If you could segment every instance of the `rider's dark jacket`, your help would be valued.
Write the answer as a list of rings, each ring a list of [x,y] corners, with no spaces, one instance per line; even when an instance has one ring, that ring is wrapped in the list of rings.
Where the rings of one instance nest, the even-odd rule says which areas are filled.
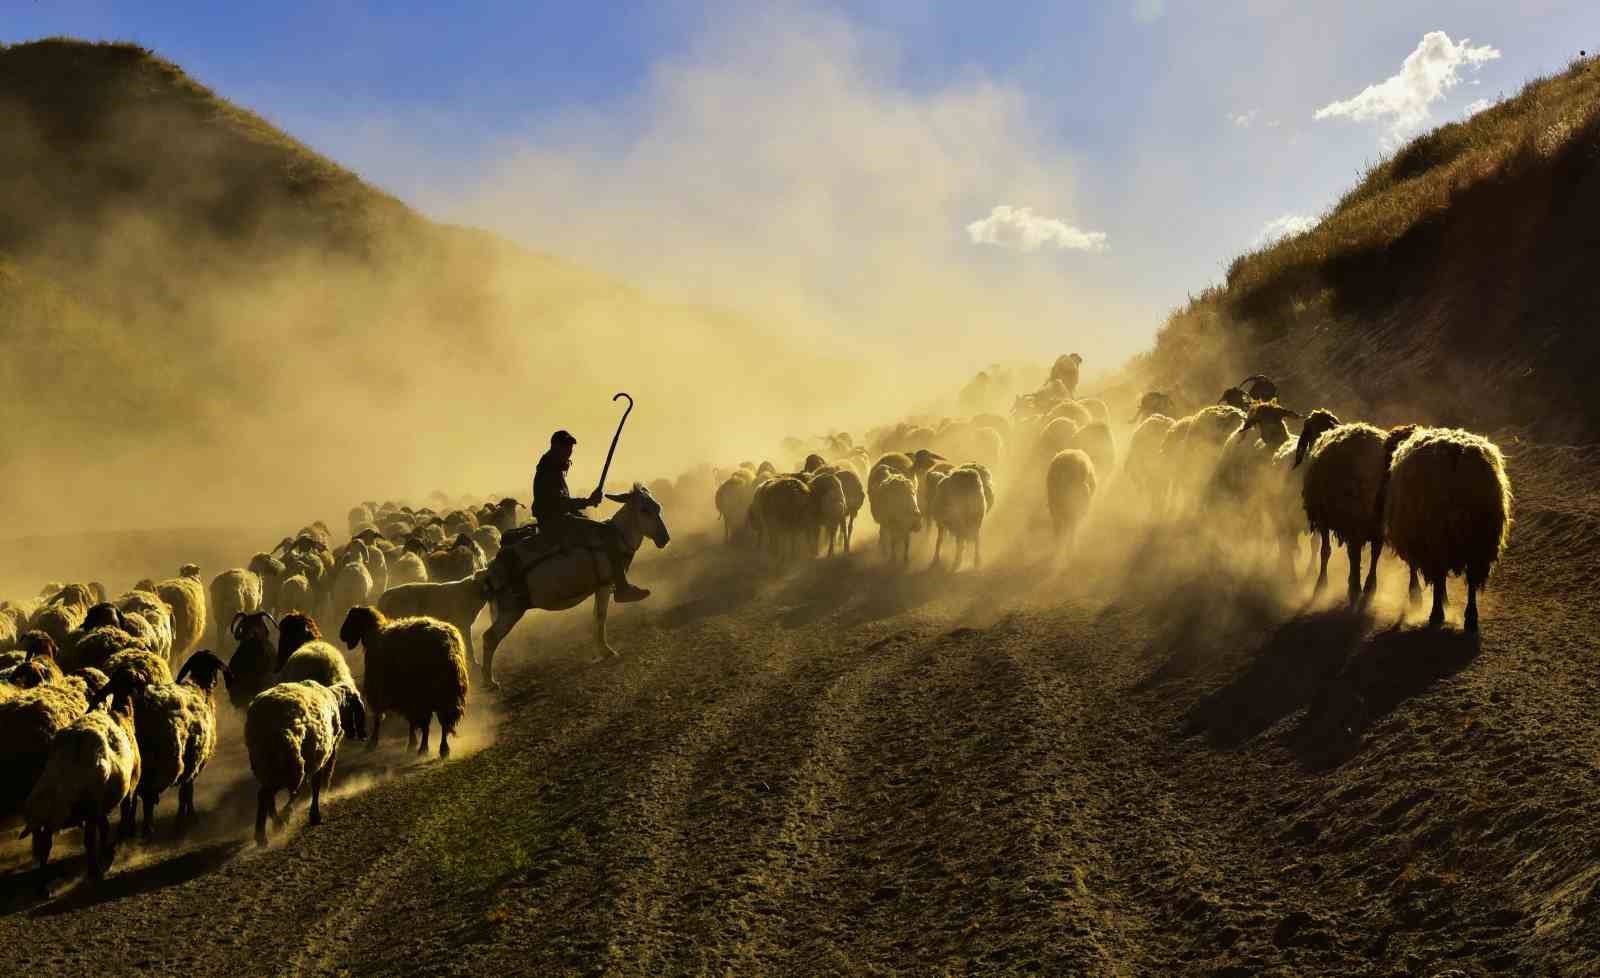
[[[568,488],[563,462],[548,450],[539,460],[534,477],[532,495],[532,513],[542,526],[549,527],[558,522],[579,515],[587,505],[587,499],[572,499]]]

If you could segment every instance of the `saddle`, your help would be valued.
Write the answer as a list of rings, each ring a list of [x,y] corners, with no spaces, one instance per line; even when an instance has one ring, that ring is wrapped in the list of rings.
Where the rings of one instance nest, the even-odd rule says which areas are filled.
[[[530,598],[527,592],[527,575],[529,571],[552,558],[578,548],[599,551],[600,547],[583,532],[541,533],[536,522],[514,528],[502,536],[501,549],[489,565],[490,589],[509,590],[527,602]]]

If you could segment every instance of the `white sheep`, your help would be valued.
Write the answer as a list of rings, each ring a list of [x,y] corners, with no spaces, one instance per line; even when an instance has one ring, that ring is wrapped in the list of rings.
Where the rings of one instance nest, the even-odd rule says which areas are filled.
[[[220,656],[231,655],[237,639],[232,635],[238,615],[256,612],[262,607],[263,593],[261,578],[254,572],[241,568],[233,568],[216,576],[210,584],[210,614],[214,617],[217,632],[214,651]]]
[[[428,752],[431,718],[437,715],[441,729],[439,757],[449,756],[449,740],[465,713],[469,691],[468,662],[460,633],[452,624],[429,618],[408,618],[390,621],[376,608],[360,605],[350,610],[340,630],[340,638],[350,650],[362,645],[365,651],[363,690],[368,709],[373,713],[369,748],[376,747],[383,718],[391,710],[405,717],[409,726],[408,747],[421,729],[420,753]]]
[[[938,530],[933,559],[935,567],[939,564],[943,537],[947,531],[956,538],[956,554],[951,569],[959,570],[967,541],[972,541],[974,568],[981,568],[981,530],[984,518],[992,503],[992,490],[983,477],[984,473],[977,468],[961,466],[945,474],[934,489],[929,516],[936,524]]]
[[[1325,586],[1330,550],[1329,533],[1346,547],[1349,558],[1348,598],[1351,605],[1359,603],[1362,594],[1375,592],[1378,560],[1383,546],[1383,488],[1389,476],[1389,457],[1400,439],[1398,433],[1390,444],[1391,433],[1364,423],[1347,423],[1331,428],[1317,437],[1307,450],[1301,447],[1307,442],[1303,435],[1296,453],[1305,465],[1302,488],[1302,500],[1309,527],[1321,540],[1320,569],[1313,593]],[[1370,544],[1371,558],[1364,590],[1361,583],[1361,550]]]
[[[1469,633],[1478,631],[1477,593],[1486,585],[1491,570],[1506,546],[1512,522],[1512,491],[1500,449],[1486,438],[1458,429],[1421,428],[1403,439],[1394,449],[1384,501],[1384,532],[1396,554],[1412,568],[1414,597],[1416,573],[1434,589],[1429,624],[1436,627],[1443,623],[1448,575],[1464,574],[1469,589],[1463,626]]]
[[[917,502],[915,487],[908,476],[889,471],[876,481],[875,486],[869,478],[868,502],[871,514],[879,526],[879,550],[892,562],[909,563],[910,535],[921,530],[922,515]],[[880,469],[875,467],[872,474],[876,476]]]
[[[755,485],[753,475],[742,469],[737,469],[719,485],[714,496],[714,505],[723,524],[725,543],[732,543],[741,530],[747,526],[749,511],[755,495]]]
[[[275,803],[278,791],[288,791],[288,808],[308,779],[311,785],[310,825],[321,824],[320,794],[331,785],[338,748],[346,735],[359,739],[366,737],[365,709],[355,687],[342,684],[329,687],[313,680],[278,683],[252,699],[245,720],[245,738],[251,768],[259,784],[255,839],[258,846],[267,846],[267,818],[281,828],[284,823]]]
[[[1123,475],[1136,496],[1143,499],[1154,508],[1159,509],[1162,503],[1168,476],[1166,458],[1162,452],[1163,443],[1175,424],[1173,419],[1163,414],[1156,413],[1143,416],[1129,438],[1123,462]]]
[[[23,804],[24,837],[33,836],[33,854],[40,868],[48,862],[55,832],[80,823],[90,879],[101,880],[114,855],[116,840],[110,829],[109,814],[121,808],[124,831],[131,827],[133,794],[141,778],[141,761],[136,739],[132,701],[126,694],[113,697],[109,711],[94,708],[108,691],[103,689],[89,704],[89,710],[53,736],[43,770]]]
[[[1088,511],[1097,487],[1097,477],[1093,462],[1087,453],[1077,449],[1065,449],[1052,459],[1046,474],[1046,502],[1053,524],[1058,545],[1064,542],[1071,543]]]
[[[163,791],[176,786],[179,794],[175,826],[180,835],[194,814],[194,782],[215,752],[217,734],[213,690],[220,675],[226,684],[232,680],[227,666],[209,650],[199,650],[187,659],[173,682],[150,683],[139,671],[123,668],[109,674],[110,694],[129,696],[134,704],[135,730],[142,768],[136,792],[144,807],[143,837],[149,838],[153,831],[153,813]]]
[[[349,608],[368,603],[371,599],[374,583],[372,576],[364,562],[366,549],[362,546],[363,553],[359,556],[352,554],[337,571],[334,580],[332,594],[333,603],[332,608],[337,614]]]
[[[192,653],[204,638],[206,627],[206,589],[200,579],[200,568],[192,563],[182,566],[177,577],[156,583],[155,592],[171,610],[173,626],[172,660],[184,659]]]
[[[56,734],[86,712],[89,698],[103,685],[103,677],[93,689],[85,679],[72,675],[58,681],[0,696],[0,817],[16,813],[43,771],[51,740]]]

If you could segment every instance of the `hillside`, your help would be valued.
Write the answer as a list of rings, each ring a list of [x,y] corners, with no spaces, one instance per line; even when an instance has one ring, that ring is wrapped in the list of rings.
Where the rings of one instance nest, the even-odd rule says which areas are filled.
[[[628,476],[671,463],[667,435],[706,453],[732,419],[749,426],[752,412],[735,412],[741,391],[793,390],[801,404],[801,370],[844,370],[828,355],[797,348],[739,314],[656,301],[604,277],[475,230],[436,224],[139,47],[55,39],[0,48],[0,127],[8,136],[0,164],[0,323],[7,355],[0,363],[0,426],[9,439],[0,466],[0,530],[241,524],[333,509],[356,495],[520,485],[551,428],[564,425],[598,442],[615,422],[609,396],[625,388],[651,407],[636,418]],[[687,399],[707,370],[739,379]]]
[[[1240,257],[1230,265],[1225,285],[1205,292],[1171,315],[1152,351],[1131,364],[1127,384],[1178,388],[1196,401],[1254,371],[1273,375],[1294,407],[1339,404],[1381,424],[1417,420],[1489,430],[1512,429],[1554,441],[1600,439],[1600,399],[1593,395],[1591,375],[1600,347],[1593,325],[1600,313],[1600,226],[1592,219],[1600,205],[1600,61],[1588,57],[1553,76],[1532,81],[1517,95],[1471,117],[1427,132],[1376,164],[1311,230]]]

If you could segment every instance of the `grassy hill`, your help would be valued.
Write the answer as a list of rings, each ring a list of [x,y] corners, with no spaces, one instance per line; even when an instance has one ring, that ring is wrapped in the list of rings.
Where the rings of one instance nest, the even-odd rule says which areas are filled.
[[[1490,429],[1519,428],[1551,440],[1600,438],[1600,399],[1590,394],[1590,377],[1600,346],[1593,326],[1600,314],[1600,225],[1593,219],[1600,205],[1600,63],[1592,58],[1576,61],[1560,74],[1530,82],[1521,93],[1469,118],[1428,132],[1381,161],[1310,230],[1235,259],[1223,284],[1174,311],[1151,352],[1133,361],[1129,384],[1177,387],[1198,400],[1252,372],[1264,371],[1279,380],[1287,400],[1300,407],[1323,403],[1360,406],[1373,421],[1421,420]]]
[[[351,496],[522,484],[550,429],[569,426],[594,445],[615,421],[609,394],[626,388],[648,406],[631,423],[635,438],[622,476],[677,470],[665,448],[712,437],[734,412],[738,390],[788,390],[827,359],[791,349],[736,314],[664,304],[610,280],[479,231],[436,224],[137,46],[55,39],[0,48],[0,125],[8,150],[0,159],[0,368],[0,426],[9,442],[0,459],[0,528],[238,525],[244,519],[341,512]],[[707,369],[750,383],[696,390]]]

